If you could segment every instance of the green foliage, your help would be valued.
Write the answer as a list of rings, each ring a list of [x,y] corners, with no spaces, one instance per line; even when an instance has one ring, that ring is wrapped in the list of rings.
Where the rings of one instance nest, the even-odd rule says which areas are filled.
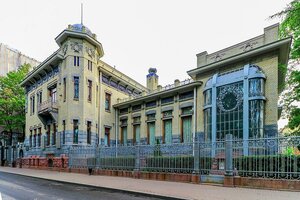
[[[194,158],[191,156],[180,156],[168,157],[160,156],[156,156],[154,157],[150,157],[146,158],[146,167],[147,171],[152,172],[169,172],[186,173],[191,172],[194,168]]]
[[[8,72],[7,76],[0,77],[0,126],[3,126],[5,131],[10,132],[10,140],[12,139],[11,136],[13,132],[24,133],[25,121],[25,92],[24,88],[20,86],[21,81],[24,79],[29,70],[30,66],[29,64],[25,64],[16,71]]]
[[[286,80],[286,89],[283,95],[284,111],[288,118],[289,122],[287,127],[291,130],[291,135],[300,135],[300,111],[299,107],[300,95],[300,73],[299,69],[300,57],[300,0],[293,0],[284,10],[270,17],[281,17],[282,21],[280,28],[280,34],[281,38],[285,38],[289,36],[293,36],[293,40],[291,48],[289,66],[284,69],[282,66],[278,66],[280,70],[286,70],[286,75],[287,73]]]
[[[300,56],[300,1],[298,0],[294,0],[282,11],[272,16],[271,17],[271,18],[278,17],[282,18],[283,20],[280,27],[280,32],[281,38],[284,38],[289,36],[293,36],[293,42],[291,52],[291,59],[298,59]]]
[[[97,161],[100,163],[101,169],[118,170],[134,170],[135,164],[135,158],[133,157],[120,157],[114,158],[116,157],[112,157],[110,158],[101,158]]]
[[[300,155],[293,155],[290,149],[285,154],[256,156],[246,156],[234,158],[234,168],[236,168],[240,176],[247,177],[251,176],[256,177],[261,177],[266,176],[272,178],[288,178],[288,173],[293,172],[292,178],[299,179],[300,177]],[[286,155],[289,153],[291,155]]]

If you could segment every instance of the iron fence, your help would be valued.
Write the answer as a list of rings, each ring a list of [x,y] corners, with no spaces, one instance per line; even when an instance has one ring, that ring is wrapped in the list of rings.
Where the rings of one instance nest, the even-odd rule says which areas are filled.
[[[280,137],[276,138],[264,138],[244,140],[237,139],[233,139],[214,142],[176,143],[170,144],[144,145],[127,146],[99,147],[75,146],[70,148],[69,153],[69,167],[74,168],[82,168],[93,167],[101,169],[120,170],[124,170],[131,171],[135,170],[151,172],[186,173],[197,173],[207,175],[212,174],[223,175],[226,173],[231,173],[244,177],[255,177],[281,179],[300,179],[300,137]]]
[[[254,139],[239,141],[233,141],[233,164],[235,172],[237,175],[245,177],[259,177],[264,178],[287,179],[300,179],[300,137],[283,137],[279,138],[274,138]]]

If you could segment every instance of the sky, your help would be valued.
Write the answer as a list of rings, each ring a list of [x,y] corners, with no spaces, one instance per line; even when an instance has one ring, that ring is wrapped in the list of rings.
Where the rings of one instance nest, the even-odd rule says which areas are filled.
[[[41,61],[42,61],[59,48],[53,39],[70,24],[80,23],[81,17],[80,7],[82,2],[84,7],[83,24],[96,34],[104,49],[105,56],[101,59],[144,85],[146,84],[146,76],[150,67],[155,67],[159,76],[159,85],[172,84],[176,78],[182,80],[189,78],[186,71],[196,68],[196,54],[205,51],[211,53],[262,34],[264,27],[277,23],[280,19],[269,20],[269,16],[282,10],[291,1],[283,0],[228,0],[224,1],[182,0],[51,0],[0,0],[0,42],[18,50],[27,55]]]

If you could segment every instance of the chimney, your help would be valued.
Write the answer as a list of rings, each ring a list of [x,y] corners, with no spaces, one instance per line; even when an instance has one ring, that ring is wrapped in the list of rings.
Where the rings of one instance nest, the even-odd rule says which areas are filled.
[[[156,74],[157,70],[156,68],[149,68],[148,73],[150,73],[146,76],[147,82],[147,88],[151,91],[156,90],[158,85],[158,75]]]

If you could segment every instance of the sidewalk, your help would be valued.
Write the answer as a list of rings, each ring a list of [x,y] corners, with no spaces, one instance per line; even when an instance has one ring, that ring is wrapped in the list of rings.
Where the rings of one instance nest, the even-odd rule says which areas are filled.
[[[55,180],[64,182],[82,184],[90,186],[122,190],[134,192],[151,194],[155,195],[180,198],[185,199],[215,200],[267,200],[298,200],[300,197],[300,192],[279,191],[243,188],[229,188],[217,186],[183,183],[160,181],[146,180],[129,178],[108,176],[102,176],[94,175],[90,176],[86,174],[68,173],[44,170],[22,169],[18,168],[0,167],[0,172],[5,172],[46,179],[51,180]]]

